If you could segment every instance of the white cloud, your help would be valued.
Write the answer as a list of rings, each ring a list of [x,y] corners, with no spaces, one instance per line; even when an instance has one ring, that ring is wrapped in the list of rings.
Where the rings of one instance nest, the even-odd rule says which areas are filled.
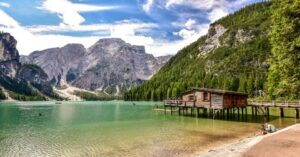
[[[193,19],[188,19],[186,23],[185,22],[185,27],[189,29],[191,29],[193,26],[194,25],[198,22],[197,21]]]
[[[157,27],[154,23],[147,23],[128,21],[121,21],[117,23],[113,24],[103,24],[87,25],[75,26],[73,27],[64,25],[54,26],[38,26],[24,27],[19,25],[18,22],[4,12],[5,11],[0,10],[0,19],[6,19],[0,21],[0,30],[11,33],[18,41],[17,47],[21,54],[25,55],[37,50],[41,50],[49,48],[57,47],[61,47],[69,43],[80,43],[87,47],[91,46],[93,44],[98,40],[102,38],[116,37],[121,38],[127,42],[137,45],[144,45],[146,46],[154,43],[154,40],[150,37],[140,35],[136,35],[135,32],[141,29]],[[104,36],[96,36],[98,35],[83,37],[77,37],[61,35],[52,34],[60,30],[68,32],[69,31],[84,31],[91,30],[96,31],[106,30],[110,32],[110,35]]]
[[[8,8],[10,8],[10,4],[9,3],[1,2],[0,1],[0,6]]]
[[[22,26],[15,20],[4,12],[0,10],[0,19],[6,19],[0,21],[0,30],[11,33],[18,41],[17,47],[21,54],[25,55],[37,50],[41,50],[54,47],[61,47],[69,43],[80,43],[87,47],[91,46],[94,43],[101,38],[105,38],[114,37],[121,38],[127,42],[137,45],[144,45],[146,49],[146,52],[158,56],[169,54],[176,54],[176,52],[191,43],[197,40],[198,38],[206,33],[208,29],[208,24],[200,25],[196,23],[191,19],[182,24],[184,28],[178,32],[177,31],[178,35],[182,36],[182,40],[172,41],[157,39],[147,36],[141,35],[137,35],[136,31],[137,32],[146,31],[159,26],[153,23],[145,23],[137,21],[122,21],[111,24],[103,24],[81,25],[77,25],[73,26],[64,24],[49,26],[45,26],[39,25],[27,27]],[[96,35],[88,36],[78,37],[62,35],[57,35],[54,33],[61,32],[75,32],[79,31],[92,31]],[[105,36],[98,36],[97,33],[102,31],[108,31],[109,34]],[[192,30],[188,28],[193,28]]]
[[[188,30],[184,28],[179,31],[180,32],[176,32],[173,34],[181,36],[183,38],[182,40],[172,41],[158,41],[153,44],[146,47],[148,52],[153,52],[154,55],[157,56],[168,54],[175,54],[180,50],[186,46],[194,42],[200,37],[206,34],[208,30],[209,26],[209,24],[198,24],[194,26],[196,28],[193,30]]]
[[[178,32],[172,33],[175,35],[177,35],[183,38],[184,39],[188,39],[195,35],[197,33],[193,30],[188,30],[184,28],[185,29],[182,29]]]
[[[210,22],[214,22],[219,19],[223,17],[224,17],[230,13],[228,11],[223,9],[224,8],[215,8],[210,12],[208,13],[208,17],[210,21]]]
[[[134,30],[134,31],[141,30],[149,28],[157,27],[157,25],[153,23],[145,23],[136,21],[124,20],[125,21],[120,21],[115,23],[109,24],[100,24],[82,25],[72,26],[66,25],[60,24],[62,25],[35,25],[26,27],[30,32],[35,33],[43,34],[46,33],[67,32],[78,31],[109,31],[111,32],[116,30],[114,29],[118,29],[119,33],[127,33]]]
[[[203,9],[211,9],[215,3],[219,1],[224,1],[222,0],[167,0],[165,6],[167,8],[169,8],[173,6],[179,5],[190,6],[194,8]]]
[[[143,10],[147,13],[149,13],[153,4],[153,1],[155,0],[147,0],[145,4],[143,6]]]
[[[210,22],[213,22],[227,15],[231,12],[236,10],[246,5],[251,3],[251,0],[233,0],[235,1],[229,0],[165,0],[165,7],[166,9],[170,9],[175,6],[186,6],[197,9],[203,11],[204,14],[207,14],[208,20],[210,20]]]
[[[15,37],[18,42],[17,47],[21,54],[28,54],[36,50],[42,50],[48,48],[56,47],[60,47],[65,45],[69,43],[81,43],[85,45],[85,46],[89,46],[91,45],[99,39],[98,37],[83,37],[85,38],[59,35],[55,35],[51,34],[47,35],[43,35],[35,34],[31,32],[27,29],[23,27],[14,19],[4,12],[5,11],[0,10],[0,30],[3,31],[8,32]]]
[[[2,25],[6,27],[19,27],[19,23],[13,19],[13,18],[8,15],[3,11],[0,9],[0,20],[1,18],[0,23],[0,25]]]
[[[75,3],[73,3],[68,0],[46,0],[41,7],[38,8],[44,10],[51,12],[52,13],[57,13],[59,17],[63,20],[63,23],[67,25],[76,26],[81,24],[86,20],[78,13],[83,12],[90,12],[97,11],[110,10],[118,8],[118,6],[106,6],[90,5]]]

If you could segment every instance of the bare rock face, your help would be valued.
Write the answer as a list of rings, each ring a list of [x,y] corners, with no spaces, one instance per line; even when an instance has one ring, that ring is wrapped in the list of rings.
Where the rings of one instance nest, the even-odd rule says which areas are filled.
[[[18,86],[17,84],[27,85],[28,89],[32,88],[30,87],[34,87],[37,89],[41,92],[49,96],[53,96],[55,95],[52,90],[52,88],[49,84],[47,75],[42,69],[35,65],[22,65],[19,61],[19,54],[17,49],[16,48],[17,41],[8,33],[0,33],[0,86],[2,86],[10,88],[9,90],[13,91],[14,89],[9,87],[14,87]],[[13,86],[11,83],[14,82]],[[21,94],[25,94],[23,93],[18,93]],[[22,90],[18,90],[16,91],[20,91]]]
[[[204,45],[201,45],[199,48],[200,53],[198,57],[205,57],[206,54],[211,52],[217,48],[221,46],[221,43],[219,38],[228,30],[221,25],[217,25],[215,26],[211,26],[208,31],[207,38]]]
[[[46,72],[52,83],[57,84],[59,84],[61,79],[68,81],[72,81],[73,80],[82,72],[84,57],[86,53],[86,51],[83,45],[79,44],[69,44],[61,48],[53,48],[41,51],[36,51],[32,53],[28,56],[21,56],[21,62],[30,63],[38,65]]]
[[[61,79],[74,86],[80,88],[93,91],[100,91],[109,94],[119,95],[120,94],[150,78],[154,73],[158,71],[163,64],[166,63],[170,56],[157,58],[150,54],[145,53],[145,49],[144,46],[140,46],[132,45],[118,38],[111,38],[107,39],[101,39],[89,48],[85,49],[82,45],[74,44],[70,44],[62,48],[57,48],[34,52],[28,56],[21,57],[23,62],[31,62],[37,64],[45,71],[55,84],[59,84]]]
[[[11,61],[16,60],[14,61],[19,61],[19,54],[17,49],[16,48],[17,41],[8,33],[2,33],[0,36],[0,62],[7,61]]]
[[[242,44],[250,41],[255,38],[254,34],[253,36],[251,31],[247,31],[243,29],[238,29],[235,35],[235,39],[237,39],[240,44]]]
[[[145,53],[145,49],[144,46],[131,45],[120,39],[112,38],[114,39],[102,39],[100,40],[88,49],[88,53],[86,57],[86,62],[85,64],[87,68],[80,76],[72,82],[72,85],[81,88],[89,90],[93,90],[101,91],[108,94],[120,94],[150,78],[161,66],[153,55]]]
[[[1,73],[8,76],[13,78],[16,76],[17,70],[19,66],[18,61],[19,63],[19,54],[17,49],[16,48],[17,41],[8,33],[0,33],[0,67]]]

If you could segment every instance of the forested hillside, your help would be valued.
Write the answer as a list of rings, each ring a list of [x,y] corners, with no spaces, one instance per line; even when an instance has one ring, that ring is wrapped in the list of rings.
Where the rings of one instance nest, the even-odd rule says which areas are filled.
[[[269,67],[268,60],[271,54],[271,47],[268,35],[271,27],[271,2],[261,2],[263,3],[254,4],[224,18],[217,21],[211,25],[207,35],[200,38],[195,42],[180,51],[150,80],[126,93],[123,97],[127,100],[161,100],[170,97],[177,97],[182,92],[191,87],[202,87],[224,89],[248,93],[250,97],[260,96],[264,95],[265,84]]]
[[[300,98],[300,0],[293,0],[281,1],[277,0],[274,1],[272,19],[272,28],[270,34],[270,39],[272,47],[272,56],[269,61],[271,66],[269,71],[267,89],[269,94],[272,98],[283,97],[283,98],[298,99]]]

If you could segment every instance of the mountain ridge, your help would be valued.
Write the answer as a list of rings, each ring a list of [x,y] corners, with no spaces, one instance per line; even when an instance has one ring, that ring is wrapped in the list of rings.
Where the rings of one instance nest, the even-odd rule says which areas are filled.
[[[100,39],[94,44],[88,48],[84,48],[84,46],[80,44],[68,44],[60,48],[53,48],[40,51],[36,51],[27,56],[21,56],[21,62],[36,64],[42,68],[48,75],[54,85],[59,85],[61,80],[65,80],[69,85],[87,90],[103,92],[109,95],[120,95],[129,89],[134,87],[153,76],[153,74],[172,56],[154,57],[153,55],[145,53],[145,46],[132,45],[119,38],[103,38],[105,39]]]

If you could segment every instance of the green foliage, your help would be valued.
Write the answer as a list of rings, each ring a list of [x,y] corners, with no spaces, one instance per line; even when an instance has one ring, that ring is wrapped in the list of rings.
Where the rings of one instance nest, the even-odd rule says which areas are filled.
[[[272,47],[272,56],[269,61],[271,66],[270,67],[268,78],[268,82],[267,86],[269,95],[273,98],[277,98],[284,97],[294,99],[300,98],[300,65],[299,67],[300,59],[300,0],[274,0],[273,2],[274,4],[272,8],[272,28],[270,34],[271,41]]]
[[[30,96],[24,95],[17,93],[15,93],[10,91],[8,92],[10,97],[16,100],[23,101],[43,101],[47,100],[46,97],[45,97],[42,95],[36,92],[35,94]]]
[[[269,19],[271,2],[265,2],[252,5],[241,10],[236,13],[222,19],[211,25],[215,25],[219,24],[224,25],[227,30],[225,34],[220,38],[223,46],[218,48],[204,57],[199,56],[199,46],[205,44],[206,36],[201,37],[195,42],[179,51],[176,56],[172,57],[168,63],[160,69],[161,70],[148,81],[124,94],[124,100],[161,100],[170,97],[176,97],[189,88],[194,87],[199,87],[214,88],[246,92],[252,97],[256,96],[259,90],[263,90],[264,85],[267,75],[268,67],[265,63],[270,54],[271,49],[267,33],[270,23]],[[242,43],[235,37],[239,29],[242,29],[246,32],[251,32],[252,39],[248,42]]]
[[[6,89],[15,93],[24,94],[22,95],[31,96],[35,96],[36,93],[25,83],[23,83],[19,81],[12,79],[8,77],[2,76],[4,77],[0,79],[0,85],[1,85]]]
[[[45,97],[41,94],[35,90],[27,84],[22,82],[23,81],[18,81],[5,76],[1,76],[0,79],[0,85],[4,87],[5,89],[9,91],[9,94],[13,99],[23,101],[39,101],[46,100],[46,97]]]
[[[89,92],[75,91],[74,94],[80,97],[85,100],[90,101],[105,100],[119,100],[124,99],[120,96],[109,96],[103,93],[99,93],[95,94]]]

